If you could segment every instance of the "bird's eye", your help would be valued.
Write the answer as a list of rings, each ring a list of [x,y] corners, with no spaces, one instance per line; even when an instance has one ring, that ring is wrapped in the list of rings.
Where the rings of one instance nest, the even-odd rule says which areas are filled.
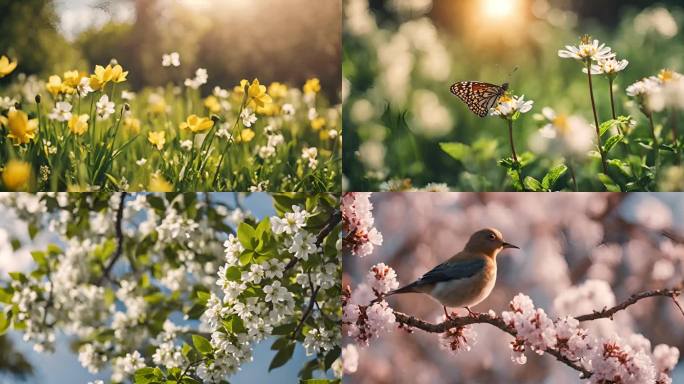
[[[496,238],[496,237],[492,232],[491,234],[490,232],[489,237],[491,240],[495,240]]]

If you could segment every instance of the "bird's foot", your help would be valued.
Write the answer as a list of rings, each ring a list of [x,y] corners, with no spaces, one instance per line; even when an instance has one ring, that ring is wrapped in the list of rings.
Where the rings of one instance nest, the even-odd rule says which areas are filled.
[[[468,315],[473,318],[478,316],[479,314],[479,313],[471,311],[469,307],[465,307],[465,308],[468,312]]]
[[[444,312],[447,320],[452,320],[456,317],[451,315],[448,312],[446,307],[444,306],[443,305]]]

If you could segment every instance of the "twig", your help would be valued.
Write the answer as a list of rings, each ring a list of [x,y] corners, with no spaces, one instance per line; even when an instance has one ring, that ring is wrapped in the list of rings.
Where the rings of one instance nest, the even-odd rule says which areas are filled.
[[[204,361],[209,360],[207,359],[209,358],[205,357],[201,359],[190,363],[183,371],[180,377],[180,381],[181,380],[186,376],[189,369],[199,364]],[[189,374],[188,377],[190,377]]]
[[[123,246],[124,238],[122,228],[123,215],[126,197],[127,193],[122,191],[120,198],[120,204],[119,204],[116,217],[115,228],[117,240],[117,248],[113,256],[105,268],[101,277],[97,280],[97,285],[99,285],[105,280],[110,280],[110,274],[113,267],[123,253]]]
[[[607,308],[600,311],[594,311],[593,313],[574,317],[579,321],[587,321],[605,318],[612,318],[613,315],[619,311],[623,310],[641,300],[650,297],[663,296],[672,298],[679,308],[679,303],[677,303],[676,298],[681,292],[681,288],[673,288],[671,289],[663,289],[640,292],[632,295],[627,299],[619,304],[611,308]],[[681,312],[684,316],[684,311]]]
[[[317,235],[315,243],[317,247],[321,245],[326,236],[332,232],[333,230],[342,219],[342,215],[340,210],[335,210],[330,217],[324,226]],[[284,271],[287,271],[293,267],[297,263],[299,259],[295,257],[293,257],[288,264],[284,267]]]
[[[309,303],[302,317],[292,335],[292,339],[296,339],[297,336],[301,330],[305,322],[311,314],[315,303],[318,292],[320,289],[320,287],[316,287],[312,292],[311,299],[310,297]]]
[[[425,321],[395,310],[393,312],[397,322],[405,326],[417,328],[430,333],[443,333],[450,329],[480,323],[486,323],[498,328],[514,337],[518,336],[516,330],[508,326],[500,316],[492,316],[487,313],[475,313],[472,315],[452,318],[437,324],[430,323]],[[632,305],[645,298],[661,296],[671,298],[684,317],[684,310],[676,299],[681,293],[681,287],[676,288],[664,289],[646,291],[634,294],[624,301],[613,307],[604,309],[593,313],[574,317],[579,321],[588,321],[606,318],[611,318],[616,313]],[[557,360],[582,373],[582,378],[589,378],[593,373],[574,361],[569,359],[563,355],[561,351],[553,348],[549,348],[544,351],[557,358]]]

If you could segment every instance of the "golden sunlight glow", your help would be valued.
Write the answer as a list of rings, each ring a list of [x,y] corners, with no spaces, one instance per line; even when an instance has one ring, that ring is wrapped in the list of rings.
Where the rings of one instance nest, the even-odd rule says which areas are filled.
[[[483,0],[481,5],[483,13],[488,17],[497,19],[506,18],[511,16],[515,13],[519,11],[519,0]]]

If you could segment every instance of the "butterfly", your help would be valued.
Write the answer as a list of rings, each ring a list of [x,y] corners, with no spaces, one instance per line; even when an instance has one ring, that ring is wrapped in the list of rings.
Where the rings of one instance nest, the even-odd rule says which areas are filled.
[[[488,83],[475,81],[462,81],[456,83],[451,86],[450,91],[464,102],[470,111],[481,117],[485,117],[501,96],[505,93],[508,88],[508,83],[504,83],[500,86]]]

